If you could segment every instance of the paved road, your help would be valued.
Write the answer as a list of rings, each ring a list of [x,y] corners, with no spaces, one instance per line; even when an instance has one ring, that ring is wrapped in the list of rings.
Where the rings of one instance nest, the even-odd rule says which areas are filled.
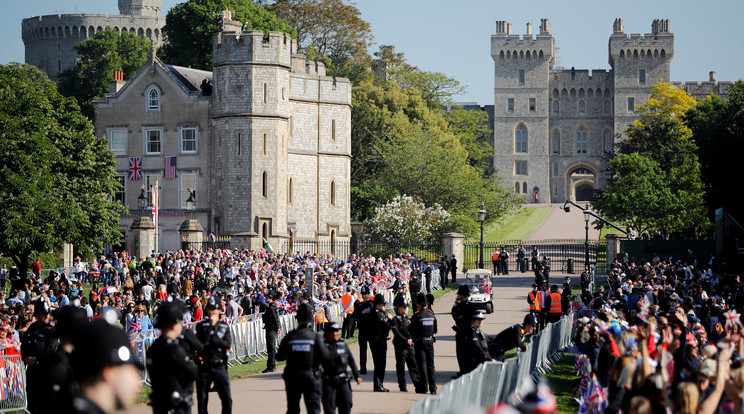
[[[570,212],[566,213],[562,208],[562,204],[551,205],[551,212],[541,225],[532,232],[525,240],[573,239],[584,239],[586,235],[584,216],[582,210],[578,209],[574,206],[571,206]],[[593,229],[590,221],[589,230],[589,240],[596,240],[599,236],[599,230]],[[524,206],[535,206],[534,204]]]

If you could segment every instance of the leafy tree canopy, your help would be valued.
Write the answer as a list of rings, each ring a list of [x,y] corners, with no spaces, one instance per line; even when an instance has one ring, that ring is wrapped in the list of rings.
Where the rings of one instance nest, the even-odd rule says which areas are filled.
[[[672,86],[671,84],[660,81],[651,87],[651,94],[648,100],[642,104],[635,107],[634,111],[641,118],[635,121],[635,126],[641,126],[645,124],[664,119],[680,119],[685,112],[696,104],[695,98],[689,95],[683,90]],[[687,137],[692,133],[685,124],[682,124],[682,130]]]
[[[125,80],[129,78],[147,61],[151,44],[148,39],[128,32],[119,33],[113,29],[107,27],[105,30],[97,32],[92,39],[77,44],[73,47],[79,55],[79,59],[74,67],[63,71],[59,76],[59,90],[63,95],[76,98],[84,113],[89,119],[93,119],[94,113],[93,99],[100,97],[109,92],[109,84],[113,77],[114,71],[119,70],[123,71]]]
[[[125,212],[122,206],[110,201],[118,185],[114,175],[115,158],[107,148],[107,140],[94,137],[92,124],[82,115],[75,100],[61,96],[54,84],[34,66],[13,63],[0,66],[0,149],[3,156],[0,171],[0,199],[4,201],[0,213],[0,254],[12,258],[22,275],[26,274],[30,255],[34,252],[44,252],[60,248],[63,243],[72,243],[79,248],[90,246],[99,251],[104,243],[113,243],[119,240],[119,214]]]
[[[213,35],[219,31],[223,11],[227,9],[233,12],[233,19],[244,23],[246,30],[278,31],[290,34],[295,38],[296,32],[288,23],[280,19],[274,14],[268,11],[264,7],[249,0],[189,0],[177,5],[168,11],[163,32],[166,42],[163,46],[160,53],[164,61],[171,64],[205,70],[212,70],[212,43]]]

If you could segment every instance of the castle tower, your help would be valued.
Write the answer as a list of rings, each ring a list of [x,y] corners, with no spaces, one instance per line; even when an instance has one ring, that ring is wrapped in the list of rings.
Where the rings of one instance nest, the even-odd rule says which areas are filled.
[[[287,237],[287,137],[289,117],[289,84],[292,42],[288,34],[271,32],[266,35],[261,31],[233,31],[240,25],[224,24],[223,29],[214,36],[213,63],[213,78],[214,88],[210,112],[212,145],[210,203],[213,209],[214,228],[220,233],[232,235],[234,245],[260,248],[262,238],[273,243]],[[231,20],[229,11],[222,16],[225,21]]]
[[[122,15],[147,16],[156,17],[160,15],[161,7],[161,0],[119,0],[118,4],[121,16]]]
[[[550,20],[541,18],[539,33],[535,37],[531,33],[531,25],[527,24],[527,33],[522,37],[511,33],[511,24],[505,21],[496,21],[497,33],[491,36],[491,54],[495,64],[494,111],[494,166],[498,174],[505,178],[505,184],[515,188],[529,202],[535,202],[535,188],[538,192],[538,202],[550,202],[549,160],[548,145],[549,117],[549,93],[550,71],[554,63],[555,43],[550,31]]]
[[[638,117],[634,113],[634,107],[646,101],[650,95],[650,88],[660,80],[670,83],[670,66],[674,53],[674,35],[670,32],[669,19],[657,19],[652,22],[652,32],[644,35],[638,34],[625,35],[623,19],[616,19],[613,25],[613,33],[609,40],[609,61],[614,73],[614,97],[615,131],[621,133]]]

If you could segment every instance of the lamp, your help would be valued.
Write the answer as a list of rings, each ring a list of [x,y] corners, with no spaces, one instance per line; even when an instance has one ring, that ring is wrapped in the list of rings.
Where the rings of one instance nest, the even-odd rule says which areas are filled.
[[[478,212],[478,220],[480,223],[480,238],[479,261],[479,268],[482,269],[484,268],[483,253],[483,237],[484,223],[487,211],[485,209],[484,203],[482,203],[479,211]]]
[[[189,210],[190,214],[190,220],[194,219],[193,218],[193,211],[195,207],[196,201],[195,189],[191,188],[188,189],[189,193],[189,197],[186,201],[186,209]]]
[[[141,193],[138,198],[137,201],[138,201],[139,215],[142,216],[143,214],[143,210],[146,208],[147,204],[147,197],[145,194],[145,187],[143,184],[141,188]]]
[[[585,270],[589,270],[589,222],[592,215],[589,209],[588,202],[583,212],[585,223],[585,229],[586,233],[585,240]]]

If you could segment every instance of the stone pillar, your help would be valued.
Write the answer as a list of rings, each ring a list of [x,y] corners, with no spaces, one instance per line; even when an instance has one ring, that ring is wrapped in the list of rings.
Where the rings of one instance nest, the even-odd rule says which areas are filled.
[[[452,233],[447,233],[442,236],[442,246],[443,254],[447,256],[450,260],[453,253],[457,261],[458,273],[461,273],[464,265],[464,241],[466,236],[463,234],[454,232]]]
[[[624,235],[617,233],[612,233],[605,236],[607,244],[606,251],[607,259],[607,263],[609,266],[620,253],[620,242],[624,237]]]
[[[155,227],[151,217],[149,216],[142,216],[135,218],[130,228],[130,240],[129,244],[131,247],[130,253],[137,258],[142,258],[149,257],[152,252],[156,250],[155,245]]]
[[[188,219],[183,222],[178,231],[180,235],[181,247],[183,249],[188,249],[193,248],[199,250],[204,240],[204,230],[198,219]]]
[[[351,231],[350,246],[350,253],[360,254],[361,252],[359,251],[362,245],[361,242],[364,229],[364,225],[362,222],[352,219],[350,222]]]
[[[71,268],[73,265],[73,245],[69,243],[64,243],[60,252],[61,266],[64,268]]]

